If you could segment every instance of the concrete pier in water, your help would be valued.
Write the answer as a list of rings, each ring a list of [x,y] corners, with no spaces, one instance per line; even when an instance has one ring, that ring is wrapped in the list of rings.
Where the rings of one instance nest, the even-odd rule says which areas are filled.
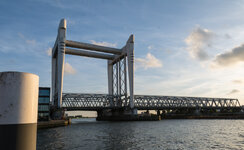
[[[0,72],[0,149],[7,150],[35,150],[36,148],[37,121],[38,99],[39,81],[39,77],[33,74],[20,72]]]

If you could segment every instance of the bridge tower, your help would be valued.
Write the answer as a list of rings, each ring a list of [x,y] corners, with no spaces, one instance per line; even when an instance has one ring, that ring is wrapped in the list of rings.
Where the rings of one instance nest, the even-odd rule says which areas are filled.
[[[127,41],[124,47],[120,48],[122,49],[108,47],[68,40],[66,38],[66,19],[61,19],[58,29],[58,34],[54,46],[52,50],[52,98],[53,104],[57,110],[62,110],[62,100],[63,84],[64,68],[65,54],[82,56],[95,58],[102,59],[107,59],[108,87],[108,94],[110,95],[110,99],[109,99],[111,107],[115,108],[115,112],[117,108],[124,108],[124,110],[128,110],[132,114],[136,114],[136,110],[134,108],[134,35],[132,34]],[[129,95],[127,92],[127,80],[129,83]]]

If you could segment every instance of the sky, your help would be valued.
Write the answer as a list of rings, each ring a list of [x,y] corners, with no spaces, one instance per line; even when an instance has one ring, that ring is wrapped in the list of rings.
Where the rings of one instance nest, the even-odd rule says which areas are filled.
[[[180,1],[176,0],[154,0],[150,1],[142,0],[125,0],[121,1],[117,0],[111,1],[99,0],[82,0],[78,1],[72,0],[68,1],[60,0],[28,0],[18,1],[1,0],[0,5],[0,72],[5,71],[17,71],[34,73],[40,76],[40,86],[50,87],[51,83],[51,59],[50,52],[54,44],[56,38],[59,21],[63,18],[67,19],[67,39],[117,48],[122,48],[131,34],[135,34],[135,94],[151,95],[184,96],[215,97],[238,98],[241,104],[244,105],[244,23],[243,15],[244,13],[244,1],[240,0],[233,1],[229,0],[184,0]],[[108,93],[107,82],[107,62],[103,60],[67,55],[66,54],[65,59],[64,92],[87,93]]]

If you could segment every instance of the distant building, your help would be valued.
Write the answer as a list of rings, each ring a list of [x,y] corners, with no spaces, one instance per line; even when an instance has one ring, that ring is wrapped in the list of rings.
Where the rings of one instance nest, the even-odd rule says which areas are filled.
[[[39,121],[44,120],[49,120],[50,112],[50,88],[48,87],[39,87],[39,92],[38,107],[38,119]]]

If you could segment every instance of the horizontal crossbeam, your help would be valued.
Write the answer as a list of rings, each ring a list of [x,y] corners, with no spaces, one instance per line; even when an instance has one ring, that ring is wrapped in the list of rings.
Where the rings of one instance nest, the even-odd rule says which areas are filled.
[[[91,44],[86,43],[78,42],[67,40],[66,39],[65,43],[67,47],[79,48],[88,50],[92,50],[102,52],[116,54],[120,55],[122,52],[122,50],[114,48],[102,46]]]
[[[97,58],[104,59],[113,60],[115,57],[115,55],[103,54],[101,53],[91,52],[83,50],[79,50],[67,48],[65,48],[65,54],[75,55],[82,56]]]

